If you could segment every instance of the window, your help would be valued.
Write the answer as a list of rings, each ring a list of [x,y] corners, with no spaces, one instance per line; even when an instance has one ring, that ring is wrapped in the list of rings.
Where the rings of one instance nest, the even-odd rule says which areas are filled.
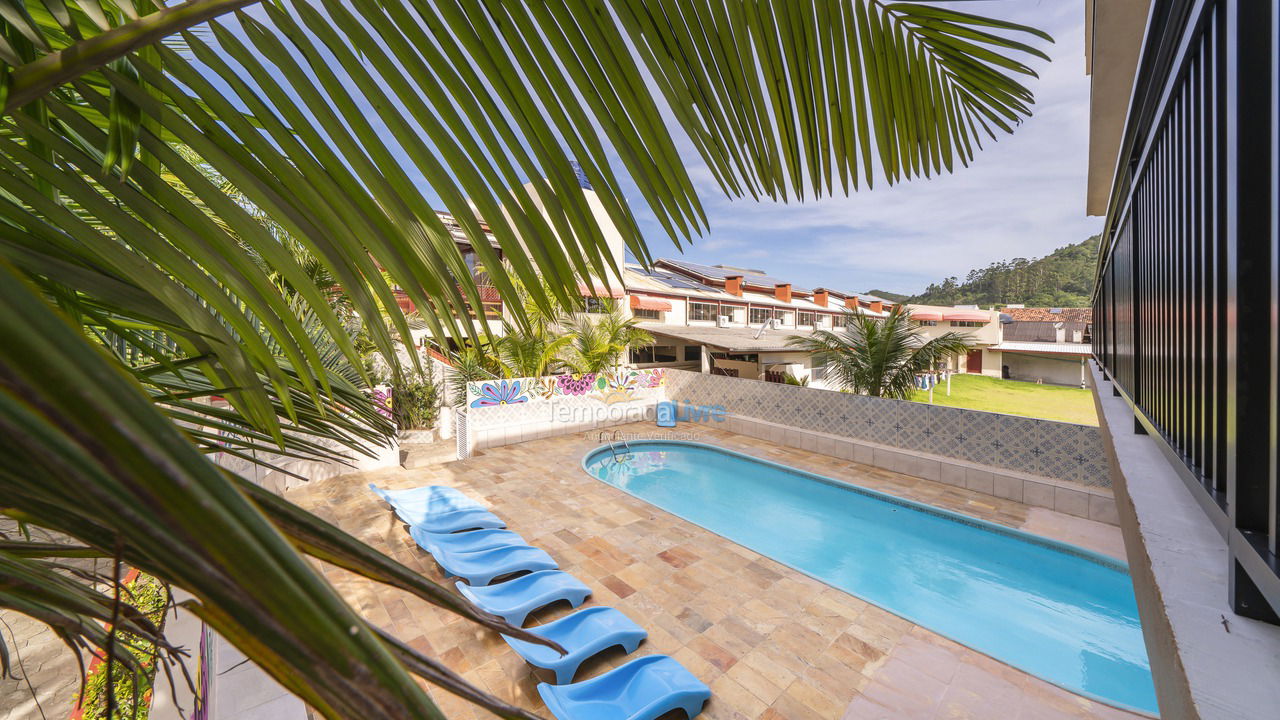
[[[713,304],[701,303],[689,303],[689,320],[706,320],[715,321],[717,313],[717,306]]]
[[[791,325],[793,321],[793,312],[779,310],[775,312],[774,316],[778,322],[777,325],[784,326]]]
[[[633,309],[633,316],[638,319],[660,320],[660,311],[649,309],[635,308],[637,309]]]
[[[585,312],[594,314],[607,313],[614,306],[611,298],[604,298],[588,296],[583,298]]]
[[[950,321],[950,327],[979,328],[985,326],[986,322],[976,321]]]
[[[816,325],[817,314],[813,312],[800,312],[798,315],[798,324],[804,326],[812,326]]]
[[[683,358],[685,362],[701,362],[701,346],[684,346],[683,353]]]
[[[752,353],[735,353],[713,352],[711,354],[714,359],[728,360],[741,362],[758,363],[758,354]]]
[[[922,327],[933,327],[938,325],[938,322],[933,320],[918,320],[914,321],[917,326]]]
[[[772,318],[772,311],[767,308],[750,308],[750,324],[763,324]]]
[[[631,361],[636,364],[659,363],[665,363],[676,362],[677,358],[676,350],[674,346],[659,346],[655,345],[641,348],[634,348],[631,353]]]

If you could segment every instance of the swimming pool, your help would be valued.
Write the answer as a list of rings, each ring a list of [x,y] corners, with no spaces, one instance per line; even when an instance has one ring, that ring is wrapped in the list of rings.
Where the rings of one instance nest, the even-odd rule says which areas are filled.
[[[606,445],[587,454],[582,463],[589,474],[652,504],[961,643],[1074,692],[1118,706],[1154,714],[1157,706],[1131,582],[1125,565],[1096,553],[703,444],[674,441],[631,442],[629,452],[616,457]]]

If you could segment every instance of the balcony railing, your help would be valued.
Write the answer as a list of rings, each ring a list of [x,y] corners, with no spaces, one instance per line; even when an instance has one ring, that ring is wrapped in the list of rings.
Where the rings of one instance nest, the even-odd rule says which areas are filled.
[[[1180,472],[1231,548],[1230,598],[1237,613],[1276,622],[1280,599],[1277,553],[1277,378],[1276,251],[1275,3],[1219,0],[1155,0],[1145,42],[1103,236],[1094,309],[1094,354],[1117,390],[1135,408],[1136,431],[1153,434],[1181,462]]]
[[[480,297],[483,317],[488,320],[502,320],[503,306],[497,288],[482,285],[477,287]],[[413,312],[417,307],[404,290],[396,290],[395,295],[398,305],[403,312],[408,313]],[[464,293],[464,301],[471,317],[479,319],[471,303]],[[459,291],[463,290],[460,285]]]

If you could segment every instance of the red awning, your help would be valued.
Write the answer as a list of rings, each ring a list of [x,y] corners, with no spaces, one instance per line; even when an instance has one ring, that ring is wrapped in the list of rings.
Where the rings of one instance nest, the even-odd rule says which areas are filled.
[[[955,311],[949,311],[945,312],[944,316],[947,321],[988,322],[992,319],[990,314],[986,312],[973,310],[959,310]]]
[[[940,312],[926,311],[913,311],[910,315],[910,319],[918,321],[939,321],[943,320],[943,316]]]
[[[638,309],[667,312],[672,310],[672,306],[670,302],[656,298],[630,295],[630,307],[633,309]]]
[[[592,296],[599,297],[623,298],[624,292],[621,288],[607,289],[602,286],[597,285],[593,288],[583,284],[579,284],[578,288],[580,293],[584,297]]]

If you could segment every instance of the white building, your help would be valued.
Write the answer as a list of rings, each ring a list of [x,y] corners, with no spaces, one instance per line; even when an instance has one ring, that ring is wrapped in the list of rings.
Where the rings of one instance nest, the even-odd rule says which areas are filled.
[[[651,270],[624,261],[624,243],[594,191],[584,184],[583,189],[607,241],[609,254],[622,270],[622,277],[580,285],[582,297],[612,296],[657,339],[653,347],[631,349],[630,362],[638,367],[676,367],[779,382],[789,375],[822,387],[824,367],[815,367],[811,355],[788,346],[793,337],[837,328],[847,311],[882,318],[895,303],[872,295],[825,288],[805,288],[759,270],[725,265],[707,265],[673,259],[658,259]],[[976,347],[966,355],[949,361],[952,370],[1004,378],[1068,385],[1079,384],[1081,360],[1088,355],[1089,347],[1073,335],[1047,344],[1044,338],[1023,338],[1015,332],[1006,336],[1005,327],[1025,329],[1042,318],[1047,309],[1011,309],[1018,317],[970,306],[908,305],[919,332],[929,338],[951,330],[971,334]],[[457,219],[445,213],[438,213],[477,278],[483,308],[472,314],[486,321],[495,335],[501,335],[510,314],[484,276],[479,257]],[[501,247],[482,218],[477,220],[491,247],[501,257]],[[1074,314],[1067,320],[1069,333],[1080,334]],[[402,309],[413,310],[413,303],[400,292]],[[537,205],[537,194],[531,183],[525,186]]]
[[[652,347],[632,349],[631,361],[639,367],[680,367],[735,376],[781,382],[787,374],[807,380],[821,381],[821,368],[814,369],[811,354],[792,349],[788,343],[793,337],[838,327],[847,311],[882,317],[886,315],[884,300],[859,298],[856,294],[800,287],[757,270],[722,265],[710,266],[679,260],[659,259],[650,271],[629,263],[624,272],[629,310],[658,341]]]

